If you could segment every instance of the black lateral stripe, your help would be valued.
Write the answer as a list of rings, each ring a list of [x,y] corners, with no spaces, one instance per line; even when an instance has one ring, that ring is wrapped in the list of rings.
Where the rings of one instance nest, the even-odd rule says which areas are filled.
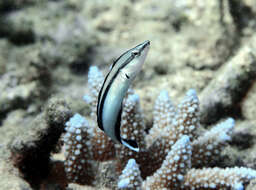
[[[97,104],[97,122],[100,129],[104,131],[103,125],[102,122],[102,108],[99,108],[102,106],[101,102],[103,98],[101,98],[103,89],[104,89],[105,84],[114,66],[123,55],[129,51],[129,50],[127,51],[120,56],[119,56],[117,60],[116,59],[112,65],[110,70],[106,76],[102,85],[100,91],[98,95]]]
[[[117,71],[114,77],[113,77],[107,86],[104,92],[103,92],[102,92],[104,88],[105,84],[106,85],[105,83],[108,78],[110,73],[111,73],[112,69],[111,69],[109,73],[107,75],[102,86],[98,97],[97,112],[97,120],[99,128],[103,130],[104,132],[104,129],[102,121],[102,116],[104,103],[107,95],[107,93],[109,90],[111,85],[110,86],[110,82],[112,84],[113,83],[113,79],[118,73]],[[101,94],[103,93],[103,95]]]
[[[121,121],[122,108],[122,104],[118,115],[117,121],[115,125],[115,135],[119,142],[121,143],[121,137],[120,133]]]
[[[113,63],[111,68],[109,72],[105,78],[102,86],[99,93],[98,97],[97,112],[98,113],[99,102],[102,100],[101,95],[102,95],[102,91],[105,85],[105,83],[108,77],[115,65],[120,59],[120,58],[126,54],[127,52],[131,50],[131,49],[129,50],[128,50],[122,54],[122,55],[118,57],[118,59],[113,62],[115,63]],[[119,68],[120,70],[121,69],[127,65],[134,57],[131,58],[130,56],[125,62],[123,66],[120,68],[119,67],[118,71],[119,73]],[[139,46],[144,43],[144,42],[140,44],[133,48],[132,49],[134,49],[138,47]],[[147,46],[143,47],[143,50],[145,47]],[[116,76],[117,75],[113,76],[116,77]]]
[[[128,58],[124,63],[117,71],[108,84],[104,92],[101,92],[106,84],[105,83],[107,79],[113,68],[113,66],[110,71],[107,75],[102,86],[98,97],[97,112],[97,122],[100,129],[104,131],[104,129],[102,121],[102,116],[104,104],[105,100],[109,90],[113,83],[113,82],[119,73],[121,69],[125,67],[128,63],[133,60],[134,57],[132,56]],[[101,94],[103,93],[103,95]]]
[[[102,98],[99,98],[101,97],[101,93],[100,95],[98,98],[97,113],[97,121],[100,128],[104,131],[104,129],[102,121],[102,116],[104,104],[105,100],[111,85],[112,85],[113,81],[116,77],[118,73],[118,71],[117,71],[114,76],[110,81],[105,90],[103,93]],[[101,92],[102,90],[102,88],[103,90],[105,83],[102,87]],[[108,76],[111,71],[110,71],[107,76],[106,78],[106,80]]]
[[[115,65],[120,59],[120,58],[128,52],[133,49],[135,49],[139,46],[144,43],[144,42],[140,44],[133,48],[128,50],[122,54],[120,55],[122,56],[120,56],[116,59],[112,65],[111,69],[112,71],[112,69]],[[143,49],[144,49],[144,48],[143,47]]]
[[[105,83],[111,71],[110,71],[105,78],[102,86],[99,93],[97,103],[97,112],[96,110],[97,116],[97,122],[100,129],[104,131],[103,125],[102,122],[102,109],[100,107],[101,101],[101,97],[103,89],[105,85]]]

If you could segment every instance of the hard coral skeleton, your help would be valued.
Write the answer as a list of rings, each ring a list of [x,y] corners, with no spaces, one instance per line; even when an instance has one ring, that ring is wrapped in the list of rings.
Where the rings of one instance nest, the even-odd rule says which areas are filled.
[[[142,189],[139,187],[141,187],[143,179],[141,177],[139,167],[134,159],[130,159],[127,164],[125,168],[122,172],[122,174],[119,178],[118,188],[133,189]],[[131,177],[132,176],[134,177]]]
[[[122,189],[141,189],[145,190],[162,189],[176,189],[195,190],[218,189],[228,190],[231,189],[242,190],[250,180],[256,178],[256,171],[248,168],[213,168],[209,167],[217,160],[220,159],[220,154],[230,138],[234,125],[234,121],[231,117],[199,135],[199,102],[195,90],[189,90],[186,95],[177,108],[172,104],[167,91],[161,91],[155,103],[154,112],[153,125],[148,134],[145,133],[146,129],[139,103],[139,97],[133,90],[129,90],[123,104],[123,108],[121,124],[121,136],[126,139],[136,140],[140,148],[140,152],[135,152],[120,144],[115,144],[97,126],[96,117],[97,96],[104,79],[102,74],[96,66],[89,68],[88,80],[90,95],[84,96],[84,100],[91,106],[91,117],[88,122],[83,116],[76,114],[66,123],[66,133],[64,137],[65,150],[66,154],[65,169],[69,182],[82,184],[93,185],[96,169],[92,161],[104,161],[116,159],[116,164],[117,171],[120,175],[117,188]]]

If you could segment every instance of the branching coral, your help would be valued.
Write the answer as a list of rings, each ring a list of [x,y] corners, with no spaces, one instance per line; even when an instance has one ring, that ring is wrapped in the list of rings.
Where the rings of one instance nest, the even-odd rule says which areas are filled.
[[[122,173],[122,174],[119,178],[118,188],[125,188],[136,189],[140,189],[142,183],[142,179],[140,175],[140,172],[139,167],[134,159],[130,159],[127,164],[125,168]]]
[[[67,132],[64,137],[65,149],[65,154],[66,158],[65,163],[65,169],[68,180],[73,182],[85,184],[83,183],[92,183],[95,175],[91,159],[90,141],[87,130],[89,125],[87,121],[83,117],[76,113],[66,124],[66,130]]]
[[[135,152],[119,144],[115,144],[97,127],[96,116],[97,97],[101,85],[103,81],[103,76],[97,67],[91,67],[88,76],[90,95],[85,96],[84,99],[91,107],[91,119],[87,121],[85,118],[77,114],[72,117],[66,124],[66,133],[64,137],[65,149],[67,157],[65,162],[66,172],[70,182],[82,184],[93,184],[93,180],[97,169],[94,165],[95,161],[104,161],[116,158],[116,170],[120,176],[117,188],[124,189],[181,189],[192,190],[196,189],[200,190],[207,189],[242,189],[244,184],[256,177],[256,171],[246,168],[209,168],[215,161],[221,158],[220,154],[230,137],[234,124],[234,120],[230,118],[213,127],[208,131],[199,131],[200,126],[199,121],[199,102],[195,90],[189,90],[186,95],[177,108],[172,104],[167,92],[162,90],[156,101],[154,109],[154,117],[153,125],[148,134],[145,131],[145,125],[139,103],[139,97],[133,90],[129,90],[123,104],[123,108],[121,126],[121,137],[138,141],[140,152]]]
[[[167,188],[178,189],[180,188],[184,178],[184,175],[191,166],[191,153],[192,155],[190,142],[188,136],[183,136],[173,145],[172,149],[168,154],[162,165],[152,176],[148,177],[147,178],[145,182],[143,184],[143,189],[162,189]]]

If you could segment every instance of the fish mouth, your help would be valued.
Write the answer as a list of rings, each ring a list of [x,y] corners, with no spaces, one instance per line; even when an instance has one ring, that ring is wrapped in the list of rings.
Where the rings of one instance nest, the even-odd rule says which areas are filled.
[[[150,41],[148,40],[147,40],[143,43],[146,45],[150,45]]]
[[[146,41],[142,43],[142,50],[149,46],[150,46],[150,42],[151,41],[147,40]]]
[[[151,41],[147,40],[146,41],[136,46],[134,49],[138,48],[141,53],[145,48],[146,48],[150,46],[150,42]]]

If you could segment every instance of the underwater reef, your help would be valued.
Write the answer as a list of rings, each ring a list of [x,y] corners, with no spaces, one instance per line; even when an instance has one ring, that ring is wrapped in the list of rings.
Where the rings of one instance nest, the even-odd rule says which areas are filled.
[[[95,183],[94,178],[99,171],[95,171],[92,161],[105,161],[115,159],[117,174],[121,169],[123,174],[119,177],[118,188],[121,189],[215,189],[234,189],[238,190],[243,189],[245,184],[256,177],[256,170],[243,167],[226,168],[210,167],[215,162],[221,159],[221,152],[224,148],[227,142],[230,141],[235,122],[232,118],[227,119],[208,130],[197,132],[200,127],[199,121],[199,102],[195,90],[189,90],[179,105],[175,108],[170,99],[166,90],[161,91],[155,103],[153,125],[148,134],[145,133],[145,124],[143,118],[143,114],[140,108],[139,97],[133,90],[130,90],[123,104],[123,109],[121,123],[121,134],[122,138],[136,140],[140,148],[139,153],[135,152],[120,144],[113,144],[111,140],[98,128],[96,120],[97,95],[103,82],[103,76],[97,67],[90,67],[88,75],[88,81],[91,94],[84,96],[85,101],[91,105],[92,112],[90,122],[79,114],[75,114],[66,124],[66,133],[64,136],[64,143],[66,158],[64,162],[68,181],[81,184],[91,184]]]
[[[0,6],[0,189],[25,190],[50,190],[65,189],[69,190],[150,189],[233,189],[255,190],[256,181],[255,177],[256,163],[256,18],[256,7],[255,0],[220,0],[212,1],[190,0],[149,0],[145,1],[95,0],[1,0]],[[151,46],[147,59],[140,74],[136,78],[123,103],[122,128],[122,136],[138,140],[141,151],[137,153],[111,141],[97,126],[95,111],[99,87],[112,62],[126,50],[145,40],[150,40]]]

